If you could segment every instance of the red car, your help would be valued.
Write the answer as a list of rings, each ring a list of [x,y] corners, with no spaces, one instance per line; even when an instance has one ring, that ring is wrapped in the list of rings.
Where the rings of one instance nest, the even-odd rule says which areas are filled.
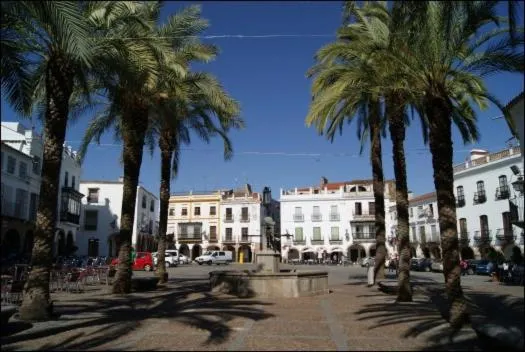
[[[140,270],[151,271],[154,267],[152,254],[149,252],[136,252],[136,255],[134,263],[132,265],[132,270]],[[118,258],[114,258],[111,263],[111,265],[115,266],[119,264],[119,260]]]

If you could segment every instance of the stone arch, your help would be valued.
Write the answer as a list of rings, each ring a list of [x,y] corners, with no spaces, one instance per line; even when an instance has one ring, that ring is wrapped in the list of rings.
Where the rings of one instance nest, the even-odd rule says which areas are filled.
[[[232,253],[232,260],[235,262],[237,262],[237,258],[236,253],[237,252],[234,246],[229,245],[225,245],[224,247],[223,245],[223,250],[227,251],[231,251]]]
[[[33,247],[34,243],[34,234],[32,230],[28,230],[26,233],[25,237],[24,246],[24,250],[26,254],[31,254],[32,252]]]
[[[209,246],[205,249],[208,251],[220,250],[220,247],[216,245],[207,245]]]
[[[250,246],[248,245],[241,245],[239,248],[239,261],[240,263],[241,253],[243,258],[243,263],[251,263],[252,261],[252,251]]]
[[[474,250],[470,247],[462,247],[461,250],[460,255],[461,253],[461,258],[464,260],[474,259],[475,257]]]
[[[194,244],[192,250],[192,252],[191,259],[194,260],[202,254],[202,247],[198,244]]]
[[[311,259],[316,260],[317,258],[317,253],[314,249],[309,247],[305,247],[301,252],[302,261],[303,260],[309,260]]]
[[[190,252],[189,248],[187,244],[182,244],[179,249],[179,253],[184,255],[189,258],[190,258]]]
[[[416,258],[417,256],[417,252],[415,247],[414,246],[410,246],[410,250],[411,258]]]
[[[290,248],[288,252],[287,257],[288,261],[294,260],[295,259],[299,259],[300,257],[299,251],[295,248]]]
[[[20,235],[18,231],[14,229],[9,229],[5,234],[3,239],[2,246],[2,256],[3,258],[9,255],[14,254],[18,254],[20,251]]]
[[[441,249],[440,247],[436,245],[437,246],[432,246],[430,249],[430,253],[433,258],[438,260],[441,259],[442,255],[441,254]]]
[[[431,257],[431,253],[429,247],[425,246],[424,245],[421,249],[423,254],[423,257],[428,259],[429,258]]]
[[[377,246],[374,245],[370,246],[369,251],[368,249],[369,255],[369,257],[375,257],[376,253],[376,247]]]
[[[349,246],[347,251],[347,255],[350,261],[352,262],[356,262],[366,257],[366,252],[363,246],[358,244],[354,244],[350,246]]]
[[[58,256],[62,256],[66,255],[65,251],[66,247],[66,240],[64,231],[61,229],[58,230],[57,239],[57,254]]]

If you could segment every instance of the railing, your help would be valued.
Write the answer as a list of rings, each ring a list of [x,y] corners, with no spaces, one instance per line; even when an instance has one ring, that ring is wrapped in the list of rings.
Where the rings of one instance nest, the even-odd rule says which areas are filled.
[[[322,221],[322,214],[312,214],[311,217],[311,221],[317,222]]]
[[[342,244],[342,240],[339,236],[337,237],[332,237],[329,239],[329,243],[333,245],[340,244]]]
[[[519,197],[514,197],[510,199],[509,199],[510,221],[511,223],[520,227],[523,228],[524,224],[524,198],[523,196]]]
[[[88,204],[98,204],[99,200],[98,201],[98,196],[92,196],[94,197],[87,196],[87,200]]]
[[[375,216],[375,212],[364,211],[358,212],[357,213],[354,209],[353,214],[354,221],[355,220],[374,220]]]
[[[318,238],[312,238],[311,241],[312,244],[322,244],[324,243],[324,239],[322,238],[316,237]]]
[[[496,231],[496,239],[498,242],[502,242],[511,243],[515,241],[516,237],[515,237],[511,228],[498,228]]]
[[[177,237],[177,240],[180,242],[198,242],[202,241],[202,236],[200,233],[196,234],[183,233],[179,233]]]
[[[486,202],[486,196],[485,191],[477,191],[479,192],[475,192],[474,197],[474,204],[481,204]]]
[[[235,243],[235,241],[233,237],[233,235],[226,235],[225,237],[224,235],[222,242],[225,243]]]
[[[375,237],[373,233],[369,232],[354,232],[353,235],[353,239],[356,241],[375,241]]]
[[[293,220],[296,222],[303,222],[304,220],[304,214],[294,214],[293,216]]]
[[[497,200],[508,199],[510,195],[510,191],[508,186],[501,186],[496,189],[496,194],[495,196]]]
[[[218,239],[216,234],[210,234],[209,239],[208,241],[211,242],[215,243],[218,242]]]
[[[234,221],[234,216],[232,215],[225,215],[224,218],[224,222],[229,223]]]
[[[458,196],[456,202],[456,207],[460,208],[465,206],[466,203],[465,200],[464,196]]]
[[[297,245],[302,245],[300,244],[304,245],[306,242],[305,238],[294,238],[293,241],[293,243]]]
[[[491,242],[491,231],[489,230],[483,230],[479,231],[479,230],[474,232],[474,241],[479,245],[483,244],[487,244]]]
[[[520,146],[514,147],[497,152],[484,156],[474,160],[465,162],[453,167],[454,173],[473,167],[481,165],[508,157],[512,155],[516,155],[520,154]]]
[[[329,214],[330,221],[339,221],[340,219],[340,214],[338,213],[330,213],[330,216]]]
[[[240,220],[240,222],[248,222],[250,221],[250,217],[249,214],[242,214]]]
[[[61,212],[60,215],[60,221],[72,223],[78,225],[80,224],[80,216],[79,214],[75,214],[68,212]]]

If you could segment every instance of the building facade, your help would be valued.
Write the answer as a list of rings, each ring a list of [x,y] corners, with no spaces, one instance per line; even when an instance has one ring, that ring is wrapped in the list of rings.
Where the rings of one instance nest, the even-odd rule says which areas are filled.
[[[86,196],[83,202],[81,237],[82,239],[79,243],[79,253],[83,255],[96,256],[100,255],[117,256],[119,247],[118,235],[120,230],[121,212],[124,183],[122,177],[117,181],[90,181],[84,180],[80,182],[80,189]],[[138,186],[135,207],[134,223],[132,235],[132,246],[138,251],[153,251],[156,247],[156,236],[158,232],[159,200],[156,196],[142,186]]]
[[[38,204],[41,185],[41,180],[43,145],[42,137],[30,129],[17,122],[2,122],[2,221],[2,238],[9,243],[17,242],[25,245],[18,245],[19,251],[29,253],[32,248],[34,226]],[[77,154],[68,146],[64,145],[60,175],[59,191],[57,209],[57,220],[53,251],[54,255],[67,255],[75,253],[81,207],[81,199],[83,195],[78,191],[81,168]]]
[[[359,261],[362,257],[375,255],[375,205],[372,186],[372,180],[358,180],[345,182],[329,183],[327,179],[323,177],[319,185],[306,188],[296,188],[292,190],[281,190],[280,195],[282,248],[281,253],[283,260],[290,261],[300,259],[307,260],[325,259]],[[393,181],[385,181],[385,212],[389,209],[395,198],[395,185]],[[386,233],[390,227],[390,218],[386,216]],[[393,249],[391,242],[387,241],[387,249],[390,253]]]
[[[243,188],[237,189],[206,192],[187,192],[171,195],[169,205],[167,234],[174,237],[173,246],[183,254],[193,259],[200,255],[207,250],[227,250],[232,251],[234,261],[245,262],[254,262],[255,256],[261,247],[261,234],[264,218],[270,215],[275,222],[274,231],[279,234],[279,227],[278,202],[272,201],[267,210],[263,205],[261,193],[253,192],[249,183]]]

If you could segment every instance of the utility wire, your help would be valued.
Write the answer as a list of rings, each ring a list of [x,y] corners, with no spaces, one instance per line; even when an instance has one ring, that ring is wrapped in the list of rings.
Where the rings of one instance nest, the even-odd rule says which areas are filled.
[[[189,38],[212,39],[225,39],[229,38],[236,39],[242,39],[249,38],[258,39],[281,38],[331,38],[335,37],[335,34],[267,34],[255,35],[233,34],[223,34],[219,35],[213,35],[191,36],[159,36],[137,37],[92,37],[92,39],[108,39],[129,40],[152,39],[176,39]]]

